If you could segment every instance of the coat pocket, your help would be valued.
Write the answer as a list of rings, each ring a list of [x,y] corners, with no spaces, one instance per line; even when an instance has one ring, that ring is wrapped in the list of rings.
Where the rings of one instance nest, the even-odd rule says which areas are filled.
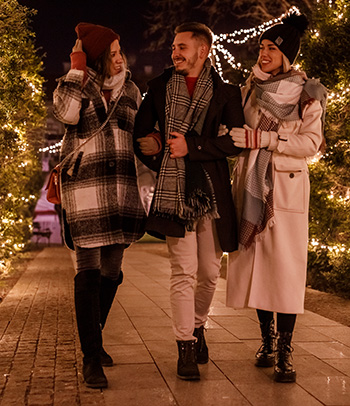
[[[275,163],[274,192],[274,208],[277,210],[299,213],[304,213],[306,206],[306,173],[304,168],[298,167],[287,167],[281,164]]]

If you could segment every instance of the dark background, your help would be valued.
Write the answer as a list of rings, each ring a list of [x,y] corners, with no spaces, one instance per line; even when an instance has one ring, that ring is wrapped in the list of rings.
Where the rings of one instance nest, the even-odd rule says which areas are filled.
[[[130,69],[133,75],[133,79],[142,92],[146,91],[148,80],[162,72],[163,68],[171,64],[170,49],[159,52],[147,52],[148,41],[144,34],[148,25],[145,17],[149,9],[148,0],[131,0],[127,1],[113,0],[100,0],[96,1],[90,0],[19,0],[20,4],[36,10],[37,14],[32,17],[31,29],[36,33],[35,43],[39,54],[43,56],[44,68],[43,75],[46,80],[45,89],[48,99],[52,98],[52,92],[56,85],[56,79],[64,74],[68,68],[69,56],[76,39],[75,26],[80,22],[86,22],[103,25],[111,28],[121,36],[121,46],[127,57]]]

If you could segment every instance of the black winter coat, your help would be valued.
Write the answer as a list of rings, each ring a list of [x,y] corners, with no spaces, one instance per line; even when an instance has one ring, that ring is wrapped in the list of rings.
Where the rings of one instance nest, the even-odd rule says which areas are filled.
[[[201,134],[197,134],[193,129],[185,135],[188,147],[190,160],[200,161],[205,169],[209,173],[214,189],[220,218],[215,220],[218,236],[222,250],[226,252],[234,251],[237,247],[237,226],[234,206],[232,198],[230,177],[227,157],[238,155],[242,150],[235,147],[229,134],[218,137],[219,124],[225,124],[229,130],[233,127],[242,127],[244,123],[240,89],[236,86],[224,83],[213,67],[212,72],[214,89]],[[139,159],[152,170],[159,171],[163,156],[163,151],[157,156],[145,156],[141,153],[137,139],[145,136],[154,131],[155,124],[158,123],[162,139],[163,150],[165,144],[165,107],[166,85],[171,76],[173,67],[165,70],[163,74],[148,82],[149,88],[136,116],[134,130],[134,150]],[[152,215],[151,210],[145,230],[175,237],[183,237],[186,233],[183,225]]]

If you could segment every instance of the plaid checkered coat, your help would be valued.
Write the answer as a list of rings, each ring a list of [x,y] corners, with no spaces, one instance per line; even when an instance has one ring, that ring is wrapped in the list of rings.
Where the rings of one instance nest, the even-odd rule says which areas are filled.
[[[62,208],[65,221],[65,236],[69,232],[74,244],[84,248],[104,246],[116,243],[131,243],[142,237],[145,215],[138,191],[132,136],[135,115],[141,100],[140,92],[134,83],[127,79],[116,109],[105,128],[65,161],[61,169]],[[83,90],[81,85],[83,80],[83,71],[72,69],[61,79],[54,93],[54,111],[56,118],[67,125],[61,152],[61,160],[98,129],[105,120],[113,104],[114,93],[108,108],[92,73],[88,71],[88,78]],[[72,248],[67,237],[66,244]]]

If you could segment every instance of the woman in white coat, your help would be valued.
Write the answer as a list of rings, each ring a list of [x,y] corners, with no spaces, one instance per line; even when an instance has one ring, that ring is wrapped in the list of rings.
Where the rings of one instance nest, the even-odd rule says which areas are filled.
[[[309,80],[304,72],[295,69],[292,65],[299,51],[301,36],[308,24],[306,17],[292,13],[285,17],[282,22],[271,27],[261,35],[259,58],[242,92],[246,125],[242,128],[233,128],[230,132],[235,146],[244,148],[238,159],[234,177],[233,194],[237,210],[239,225],[239,250],[229,255],[227,283],[227,305],[237,308],[248,307],[256,308],[261,329],[262,343],[256,355],[256,365],[262,367],[275,366],[274,379],[280,382],[295,382],[296,374],[292,364],[291,341],[297,314],[303,313],[307,263],[309,188],[309,178],[306,158],[317,154],[323,142],[323,123],[326,95],[325,88],[315,79]],[[275,329],[273,312],[277,312],[277,350],[274,354]]]

